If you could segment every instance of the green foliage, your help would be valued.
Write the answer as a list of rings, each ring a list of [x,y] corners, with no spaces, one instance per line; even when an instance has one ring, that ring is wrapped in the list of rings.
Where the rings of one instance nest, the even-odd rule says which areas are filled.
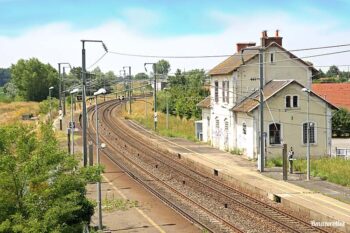
[[[334,65],[333,65],[329,67],[329,69],[326,74],[328,77],[334,77],[340,74],[340,71],[338,67]]]
[[[341,158],[323,158],[319,159],[311,159],[311,175],[319,177],[324,180],[345,186],[350,187],[350,160],[345,160]],[[302,159],[303,160],[298,160],[294,161],[293,166],[296,171],[306,172],[306,160]]]
[[[17,87],[20,96],[29,101],[40,101],[46,99],[49,93],[49,87],[52,86],[56,87],[53,92],[53,96],[58,96],[58,78],[57,71],[49,64],[43,64],[37,58],[32,58],[27,60],[20,59],[17,63],[11,66],[11,82]]]
[[[332,66],[331,65],[326,73],[324,73],[320,68],[317,74],[313,77],[313,82],[318,83],[336,83],[349,81],[350,76],[350,72],[348,71],[341,71],[337,66],[333,65]]]
[[[134,79],[136,80],[140,80],[149,79],[149,76],[145,73],[139,73],[135,75]]]
[[[128,200],[116,198],[108,199],[107,198],[103,200],[102,201],[103,210],[110,211],[120,210],[121,211],[125,211],[131,208],[137,207],[138,205],[138,201]]]
[[[201,109],[197,108],[196,104],[203,99],[210,93],[206,90],[203,87],[206,77],[204,70],[193,70],[183,73],[178,69],[174,76],[169,76],[169,80],[170,86],[168,91],[159,92],[157,101],[160,111],[166,112],[166,99],[168,99],[169,110],[170,114],[178,115],[182,118],[184,117],[188,119],[193,118],[200,118],[201,114]]]
[[[170,63],[167,61],[163,59],[161,60],[159,60],[156,64],[156,73],[159,74],[163,74],[167,75],[169,73],[170,69]]]
[[[0,87],[4,86],[10,79],[11,78],[10,69],[8,68],[0,68]]]
[[[50,110],[50,101],[51,103],[51,110],[53,111],[58,109],[59,104],[59,100],[55,98],[54,98],[51,100],[47,99],[40,102],[39,105],[39,113],[44,114],[48,114]]]
[[[230,151],[231,154],[236,155],[243,155],[244,151],[245,150],[235,147],[234,149]]]
[[[73,157],[65,152],[60,150],[50,125],[42,125],[39,132],[34,131],[33,128],[21,125],[13,125],[0,128],[0,232],[82,232],[83,223],[88,223],[93,213],[93,205],[85,196],[86,192],[85,187],[90,180],[86,177],[86,171],[74,168],[79,164]]]
[[[350,132],[350,113],[347,109],[343,108],[341,108],[333,115],[332,120],[332,124],[333,134],[337,136],[337,137],[344,136],[349,136]]]
[[[283,163],[282,157],[281,156],[279,157],[274,157],[270,159],[267,160],[267,167],[282,167]]]

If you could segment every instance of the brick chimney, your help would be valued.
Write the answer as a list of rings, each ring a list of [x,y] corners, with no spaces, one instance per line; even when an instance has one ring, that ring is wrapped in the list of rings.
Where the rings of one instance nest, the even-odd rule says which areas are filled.
[[[270,45],[273,42],[277,43],[278,45],[282,46],[282,38],[284,37],[280,37],[279,34],[279,30],[276,30],[275,32],[275,36],[273,37],[268,37],[267,32],[265,29],[263,32],[262,30],[261,45],[262,47],[266,47]]]
[[[243,48],[252,47],[250,46],[254,46],[257,44],[254,42],[248,42],[244,43],[237,43],[236,45],[237,49],[237,53],[239,53]]]

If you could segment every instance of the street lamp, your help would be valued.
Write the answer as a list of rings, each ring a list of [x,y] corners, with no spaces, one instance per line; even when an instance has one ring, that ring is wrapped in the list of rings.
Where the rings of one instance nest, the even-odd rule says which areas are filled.
[[[52,102],[51,104],[52,100],[51,93],[54,88],[52,85],[50,88],[49,86],[49,106],[50,120],[50,125],[52,122],[52,112],[51,110],[52,106]]]
[[[64,90],[63,91],[62,88],[62,83],[63,83],[61,73],[61,65],[63,68],[63,74],[65,73],[63,65],[69,65],[70,69],[71,67],[70,63],[66,62],[61,62],[59,63],[58,64],[58,69],[59,87],[59,107],[60,125],[60,130],[62,130],[62,116],[66,115],[65,114],[65,103],[64,101],[63,112],[62,111],[62,93],[64,93]],[[64,88],[64,86],[63,84],[63,90]],[[64,100],[65,102],[65,97]]]
[[[71,119],[70,126],[69,128],[71,129],[72,141],[71,150],[71,154],[74,155],[74,136],[75,124],[72,122],[74,122],[73,115],[74,117],[73,108],[73,102],[74,94],[78,93],[80,89],[76,88],[74,89],[70,92],[71,96]]]
[[[66,107],[65,92],[65,77],[66,73],[65,72],[65,68],[68,68],[65,66],[63,66],[62,81],[62,91],[63,97],[62,96],[63,107],[63,116],[67,115],[66,114]],[[64,64],[68,65],[68,66],[71,70],[71,66],[70,63],[66,63]]]
[[[108,50],[106,46],[103,42],[102,40],[81,40],[82,44],[82,84],[83,88],[82,89],[82,100],[83,104],[82,119],[82,127],[83,133],[82,131],[83,137],[83,160],[84,168],[87,164],[87,118],[86,99],[86,59],[85,42],[91,42],[102,43],[102,45],[107,54]]]
[[[309,99],[311,91],[312,90],[305,88],[303,88],[300,90],[307,93],[307,181],[311,180],[310,179],[310,130],[309,113]]]
[[[105,145],[103,142],[100,146],[99,141],[98,120],[98,100],[97,102],[98,95],[105,94],[106,92],[107,91],[103,88],[101,88],[96,92],[94,93],[95,99],[95,105],[96,123],[96,152],[97,162],[99,166],[100,164],[100,160],[99,151],[100,147],[104,149]],[[99,226],[99,230],[102,230],[103,225],[102,224],[102,212],[101,193],[101,182],[99,181],[97,182],[98,196],[97,195],[98,202],[97,200],[98,206],[99,223],[98,228]]]
[[[147,70],[146,66],[148,65],[152,65],[153,69],[154,81],[154,93],[153,91],[154,95],[154,130],[156,133],[157,129],[157,119],[158,121],[157,116],[157,87],[156,74],[157,76],[156,71],[156,63],[144,63],[144,67],[146,72],[147,72]]]

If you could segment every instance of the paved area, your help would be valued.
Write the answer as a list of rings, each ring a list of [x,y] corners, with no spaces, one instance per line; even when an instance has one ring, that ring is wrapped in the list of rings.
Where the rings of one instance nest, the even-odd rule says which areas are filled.
[[[130,232],[161,233],[201,233],[201,229],[191,223],[151,194],[121,170],[109,161],[109,159],[102,152],[101,157],[101,162],[105,167],[105,171],[103,175],[102,190],[102,200],[113,200],[119,199],[137,201],[137,206],[123,210],[103,211],[103,224],[107,232],[121,232],[126,233]],[[77,153],[82,153],[82,144],[81,133],[77,128],[76,132],[75,149]],[[95,201],[97,196],[96,189],[96,184],[89,184],[87,187],[87,196]],[[62,120],[63,129],[61,134],[65,134],[71,116],[68,113]],[[98,223],[97,212],[92,218],[91,226],[97,226]],[[55,129],[59,130],[60,121],[56,118],[53,124]],[[64,149],[66,146],[66,139],[63,139],[61,143]],[[74,118],[78,121],[79,113],[76,111]]]
[[[285,206],[300,212],[307,213],[310,218],[316,221],[340,221],[346,224],[342,229],[350,232],[350,205],[336,199],[340,199],[346,202],[350,200],[350,189],[348,188],[315,179],[310,182],[306,182],[302,174],[295,174],[290,176],[290,181],[286,182],[281,180],[282,176],[281,171],[272,169],[262,174],[256,171],[256,164],[243,158],[213,148],[205,144],[195,143],[182,139],[161,137],[154,134],[146,129],[131,121],[126,121],[130,126],[140,132],[140,136],[147,138],[160,148],[166,149],[176,154],[181,154],[181,157],[193,161],[190,163],[200,167],[204,167],[211,171],[217,170],[220,175],[232,181],[241,188],[253,193],[257,193],[261,195],[265,195],[272,199],[279,201]]]

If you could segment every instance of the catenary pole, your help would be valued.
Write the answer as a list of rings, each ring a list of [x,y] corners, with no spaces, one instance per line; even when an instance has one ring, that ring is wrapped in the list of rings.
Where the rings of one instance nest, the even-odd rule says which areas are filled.
[[[82,113],[82,128],[83,143],[82,147],[83,151],[83,164],[85,168],[87,165],[87,119],[86,100],[86,59],[85,42],[84,40],[80,41],[82,42],[82,108],[83,106]]]
[[[259,75],[260,83],[259,87],[260,91],[260,137],[260,155],[259,168],[260,172],[264,172],[264,168],[265,162],[264,164],[265,156],[265,150],[264,146],[265,142],[264,123],[264,101],[263,94],[264,80],[263,57],[264,53],[264,49],[260,47],[259,52]]]

